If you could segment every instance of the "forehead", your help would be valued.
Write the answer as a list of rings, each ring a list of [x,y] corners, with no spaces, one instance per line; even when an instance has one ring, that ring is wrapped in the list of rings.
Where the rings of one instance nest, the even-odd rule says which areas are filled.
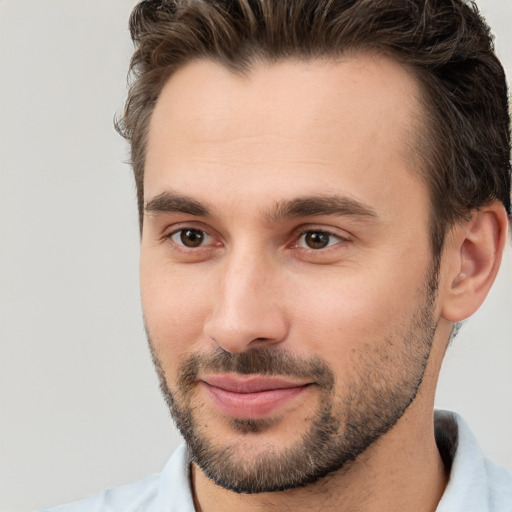
[[[271,199],[270,189],[291,197],[308,193],[319,194],[332,191],[334,185],[350,196],[371,195],[367,199],[378,202],[386,194],[403,201],[403,186],[408,187],[411,180],[418,184],[418,174],[410,171],[414,167],[413,148],[419,128],[419,87],[409,72],[399,64],[383,56],[362,54],[333,60],[290,61],[254,64],[246,74],[237,74],[212,61],[194,61],[176,72],[165,85],[157,102],[150,122],[144,182],[146,201],[168,188],[188,194],[192,191],[207,195],[222,191],[225,197]],[[427,194],[421,185],[421,194]]]

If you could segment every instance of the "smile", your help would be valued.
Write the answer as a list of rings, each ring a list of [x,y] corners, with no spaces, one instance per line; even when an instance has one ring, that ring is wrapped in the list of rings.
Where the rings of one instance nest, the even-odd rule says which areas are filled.
[[[303,393],[312,383],[295,382],[280,378],[259,376],[250,376],[243,378],[224,375],[207,376],[201,381],[207,393],[222,413],[230,417],[249,419],[255,419],[267,417],[271,414]]]

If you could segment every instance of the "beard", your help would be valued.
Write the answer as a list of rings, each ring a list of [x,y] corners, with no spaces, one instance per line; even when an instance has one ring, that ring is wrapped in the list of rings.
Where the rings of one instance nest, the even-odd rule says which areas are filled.
[[[350,380],[341,391],[336,389],[336,376],[327,363],[319,358],[300,358],[281,349],[256,348],[240,353],[229,353],[219,348],[210,353],[192,354],[181,362],[174,388],[170,388],[165,372],[148,332],[148,340],[163,395],[169,407],[173,420],[186,442],[190,459],[217,485],[234,492],[247,494],[282,491],[299,487],[315,482],[336,471],[349,470],[351,463],[394,426],[417,396],[427,365],[436,329],[434,314],[438,281],[437,266],[429,271],[416,310],[410,316],[402,321],[397,331],[379,343],[365,342],[355,365],[346,370],[351,372]],[[193,406],[198,379],[202,372],[271,375],[307,379],[315,383],[318,398],[312,421],[299,440],[285,448],[268,442],[263,434],[277,427],[280,419],[249,419],[231,418],[229,422],[232,434],[218,445],[210,438],[205,420],[197,419],[201,406]],[[249,450],[238,442],[242,437],[254,436],[259,450]]]

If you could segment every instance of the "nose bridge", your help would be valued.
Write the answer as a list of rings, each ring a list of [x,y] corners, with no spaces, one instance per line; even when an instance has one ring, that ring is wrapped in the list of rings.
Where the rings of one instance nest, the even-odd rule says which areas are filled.
[[[277,276],[277,262],[263,250],[248,244],[241,244],[237,247],[233,247],[224,258],[218,269],[221,274],[216,291],[211,315],[205,324],[205,334],[228,352],[241,352],[251,347],[278,343],[286,337],[287,325],[283,306],[279,299]]]

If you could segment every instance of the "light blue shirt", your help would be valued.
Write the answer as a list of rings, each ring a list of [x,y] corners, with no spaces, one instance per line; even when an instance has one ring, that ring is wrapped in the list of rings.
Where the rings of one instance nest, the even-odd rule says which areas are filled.
[[[485,458],[473,434],[462,418],[453,413],[442,411],[436,411],[436,435],[441,452],[445,452],[452,461],[449,481],[436,512],[512,512],[512,472],[497,466]],[[189,479],[189,462],[185,446],[181,446],[173,454],[161,473],[131,484],[106,490],[99,494],[77,502],[45,510],[40,512],[195,512]]]

